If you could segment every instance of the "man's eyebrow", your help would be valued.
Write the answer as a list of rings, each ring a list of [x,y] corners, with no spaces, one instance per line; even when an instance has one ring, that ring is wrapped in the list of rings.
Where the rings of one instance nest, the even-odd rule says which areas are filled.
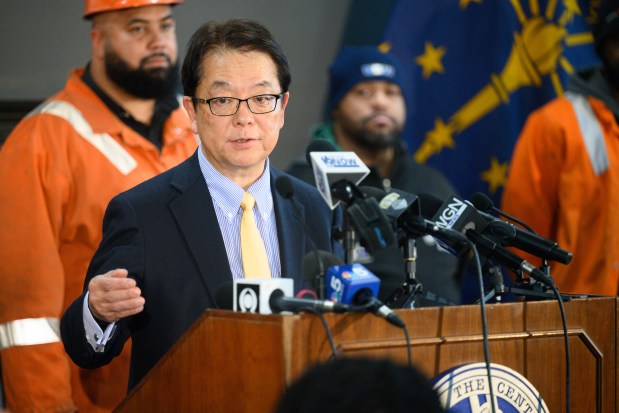
[[[230,87],[230,83],[226,81],[222,81],[216,80],[217,81],[213,81],[213,82],[209,88],[209,91],[213,91],[218,90],[224,88]],[[271,82],[267,80],[263,80],[263,81],[258,82],[252,87],[271,87],[273,86],[272,82]]]
[[[149,20],[138,17],[134,17],[129,20],[128,24],[141,23],[148,23],[151,21]],[[173,18],[172,14],[170,14],[158,20],[158,22],[162,22],[168,20],[173,20]]]
[[[217,81],[217,80],[213,82],[209,88],[209,91],[212,91],[228,87],[230,86],[229,82],[223,81]]]
[[[270,87],[274,85],[270,82],[266,80],[259,82],[255,85],[257,86],[262,87]]]

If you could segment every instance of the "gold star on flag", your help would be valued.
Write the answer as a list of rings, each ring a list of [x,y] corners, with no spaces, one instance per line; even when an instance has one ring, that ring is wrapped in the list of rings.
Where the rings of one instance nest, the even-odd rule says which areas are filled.
[[[391,43],[386,41],[377,46],[378,50],[383,53],[389,53],[389,52],[391,49]]]
[[[441,73],[446,72],[443,66],[441,60],[446,51],[445,47],[441,46],[437,48],[430,42],[425,42],[425,48],[424,53],[415,59],[416,63],[423,68],[423,79],[428,79],[434,72]]]
[[[435,126],[433,130],[427,133],[427,140],[435,151],[439,152],[445,147],[451,148],[455,147],[455,142],[453,138],[453,131],[451,127],[447,125],[438,117],[435,121]]]
[[[480,4],[482,3],[482,0],[460,0],[459,3],[459,5],[461,9],[466,9],[470,3],[474,2]]]
[[[507,178],[508,162],[500,163],[496,157],[491,157],[491,164],[489,169],[482,172],[481,179],[489,184],[489,191],[491,194],[495,193],[497,189],[505,185]]]
[[[570,20],[572,19],[574,15],[582,15],[582,12],[579,5],[577,0],[564,0],[563,4],[566,10],[565,11],[568,15]]]

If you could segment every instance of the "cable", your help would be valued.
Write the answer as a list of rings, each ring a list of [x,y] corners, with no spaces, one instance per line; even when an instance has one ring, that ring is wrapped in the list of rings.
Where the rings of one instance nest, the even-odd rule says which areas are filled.
[[[301,307],[294,313],[298,313],[302,311],[306,311],[315,314],[321,321],[327,337],[332,353],[329,359],[330,360],[338,358],[338,354],[332,332],[331,331],[325,319],[323,314],[315,309],[310,307]]]
[[[485,300],[481,299],[480,303],[482,323],[482,331],[484,355],[488,379],[490,397],[492,408],[492,413],[496,413],[496,406],[492,381],[492,373],[490,360],[489,343],[488,338],[487,317],[485,304]],[[478,252],[474,244],[470,240],[467,244],[473,253],[475,261],[475,266],[477,274],[480,291],[480,297],[484,297],[485,294],[480,260]]]
[[[562,298],[554,284],[551,284],[550,286],[559,304],[562,321],[563,328],[564,332],[564,340],[566,363],[566,413],[570,413],[570,391],[571,385],[570,374],[571,366],[570,353],[569,340],[566,317],[564,306]]]
[[[406,326],[406,323],[402,328],[404,332],[406,345],[408,361],[408,366],[412,368],[412,355],[410,339],[408,330]]]

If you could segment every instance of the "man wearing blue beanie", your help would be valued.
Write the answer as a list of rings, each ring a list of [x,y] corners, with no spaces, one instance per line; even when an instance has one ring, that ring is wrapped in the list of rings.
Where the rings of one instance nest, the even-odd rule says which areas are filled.
[[[436,170],[428,166],[419,164],[408,155],[400,136],[405,125],[407,109],[406,102],[411,93],[407,74],[398,60],[392,54],[380,52],[375,46],[344,46],[329,69],[328,121],[317,125],[312,132],[312,140],[323,139],[329,141],[339,150],[355,152],[370,169],[370,173],[359,185],[376,187],[388,192],[393,188],[412,193],[428,193],[443,199],[456,192],[444,176]],[[438,247],[435,240],[429,236],[417,239],[417,280],[421,282],[424,289],[453,303],[460,303],[460,287],[457,272],[457,259]],[[381,278],[380,300],[386,300],[405,280],[402,250],[396,247],[386,249],[374,255],[374,262],[365,265]],[[313,173],[305,158],[299,158],[289,167],[288,172],[314,185]],[[438,305],[445,300],[421,299],[417,305]]]

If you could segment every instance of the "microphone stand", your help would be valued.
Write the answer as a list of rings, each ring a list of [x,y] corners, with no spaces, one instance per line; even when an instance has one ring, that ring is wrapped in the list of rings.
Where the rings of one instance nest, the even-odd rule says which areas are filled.
[[[547,292],[548,288],[541,283],[530,278],[526,279],[520,274],[516,273],[515,287],[511,287],[503,285],[503,276],[499,265],[493,264],[487,271],[490,277],[490,283],[493,288],[483,298],[484,304],[494,297],[499,303],[503,295],[509,293],[521,296],[525,298],[540,299],[549,299],[553,300],[557,297],[552,293]],[[543,264],[540,268],[550,279],[550,267],[544,258]],[[569,295],[561,294],[563,301],[570,301],[574,297],[582,297],[579,295]],[[479,299],[474,302],[478,303],[482,300]]]
[[[403,285],[406,299],[401,306],[401,308],[415,308],[415,298],[422,292],[423,288],[422,284],[416,278],[417,255],[416,242],[414,238],[408,237],[407,236],[404,251],[405,275],[405,281]]]
[[[391,308],[414,308],[416,296],[420,293],[423,287],[416,278],[416,267],[417,253],[415,239],[407,236],[405,241],[405,245],[403,251],[404,255],[405,273],[405,280],[391,295],[386,301],[385,304]],[[397,304],[402,300],[402,304]]]
[[[345,259],[345,263],[349,264],[353,263],[355,258],[355,253],[356,237],[354,229],[351,224],[348,214],[344,210],[344,219],[343,217],[344,225],[344,239]]]
[[[405,243],[403,247],[403,251],[405,268],[405,279],[402,285],[401,284],[384,303],[391,308],[404,308],[408,309],[415,308],[417,298],[422,297],[439,304],[448,305],[455,305],[455,303],[426,290],[421,283],[416,277],[417,255],[416,243],[415,238],[407,235],[405,239]]]
[[[487,293],[483,298],[485,304],[494,297],[497,302],[499,302],[502,300],[502,296],[506,293],[506,287],[503,282],[503,274],[500,266],[494,263],[490,267],[487,271],[487,273],[489,276],[489,283],[492,287],[489,293]],[[478,299],[475,303],[478,304],[482,299]]]

